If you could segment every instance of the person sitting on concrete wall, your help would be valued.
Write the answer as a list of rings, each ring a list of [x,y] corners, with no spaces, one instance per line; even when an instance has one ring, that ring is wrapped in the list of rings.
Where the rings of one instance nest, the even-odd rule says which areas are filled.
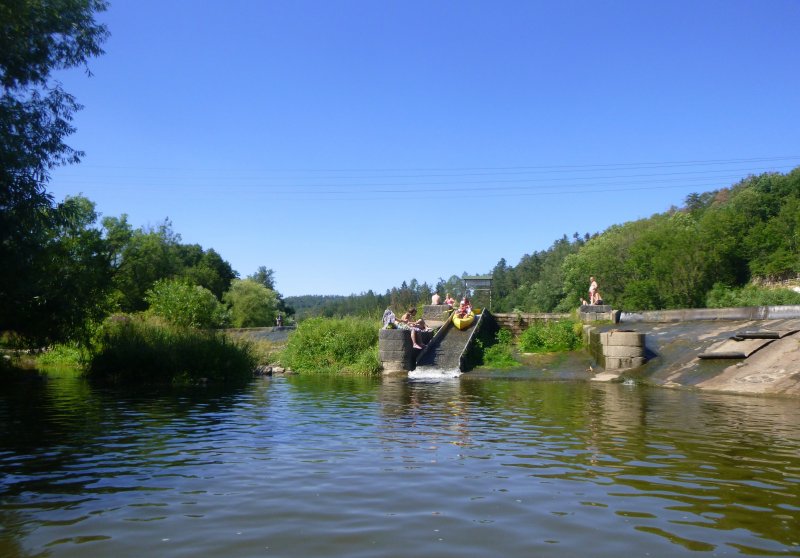
[[[417,311],[415,307],[411,307],[398,321],[398,327],[402,329],[409,329],[411,332],[411,338],[414,349],[422,349],[426,345],[418,342],[417,332],[422,331],[426,331],[427,327],[423,318],[415,319]]]

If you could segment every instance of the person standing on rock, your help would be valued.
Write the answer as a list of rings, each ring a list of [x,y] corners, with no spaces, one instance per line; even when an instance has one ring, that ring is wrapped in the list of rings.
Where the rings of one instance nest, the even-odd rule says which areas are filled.
[[[441,298],[437,291],[432,295],[431,304],[434,305],[439,305],[440,303]]]
[[[597,297],[598,285],[596,281],[594,276],[590,276],[589,297],[589,304],[593,305],[596,303]]]

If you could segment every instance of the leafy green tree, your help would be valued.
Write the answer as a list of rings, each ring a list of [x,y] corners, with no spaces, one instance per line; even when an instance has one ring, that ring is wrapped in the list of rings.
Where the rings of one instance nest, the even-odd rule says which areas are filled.
[[[52,77],[54,72],[86,64],[89,59],[102,53],[101,45],[108,35],[107,28],[95,21],[95,13],[106,10],[106,2],[99,0],[1,0],[0,5],[0,135],[3,147],[0,163],[0,181],[3,185],[0,207],[23,210],[50,205],[52,200],[45,190],[50,169],[61,164],[77,162],[82,153],[66,145],[65,138],[75,131],[70,122],[74,113],[81,108],[74,98],[63,90],[60,83]]]
[[[247,277],[247,279],[255,281],[263,285],[268,289],[274,292],[277,298],[277,304],[278,312],[285,316],[291,316],[295,314],[295,310],[291,305],[286,302],[280,292],[278,292],[275,286],[275,272],[265,266],[260,266],[255,273]]]
[[[274,270],[269,269],[265,266],[260,266],[255,273],[246,278],[261,284],[267,288],[267,289],[275,291],[275,285]]]
[[[42,318],[53,306],[54,299],[48,295],[48,303],[43,305],[44,292],[38,287],[47,271],[41,267],[48,260],[44,253],[52,249],[53,235],[62,225],[58,222],[65,208],[55,208],[52,197],[46,190],[50,170],[56,166],[77,162],[82,154],[65,143],[66,137],[75,131],[71,123],[73,114],[82,107],[53,77],[54,72],[85,65],[90,58],[102,53],[100,46],[108,34],[106,28],[95,21],[95,13],[105,10],[107,3],[97,0],[0,0],[0,329],[14,329],[43,338],[53,338],[55,322]],[[47,331],[36,332],[35,327],[48,325]]]
[[[97,217],[93,203],[84,197],[68,197],[64,202],[48,210],[36,235],[37,241],[25,256],[27,264],[38,272],[15,284],[16,297],[3,301],[3,306],[12,310],[0,316],[0,329],[13,330],[32,342],[43,343],[81,338],[85,333],[86,322],[100,318],[105,309],[98,301],[103,301],[110,286],[111,274],[105,243],[99,230],[93,227]]]
[[[127,219],[127,214],[122,214],[119,218],[113,217],[104,217],[101,222],[105,233],[105,238],[112,266],[116,269],[120,266],[122,259],[122,252],[130,241],[133,235],[133,230]]]
[[[252,280],[234,280],[229,291],[224,294],[223,299],[230,307],[231,322],[234,327],[257,327],[274,325],[278,310],[277,297],[275,292],[269,289],[262,284]]]
[[[179,236],[173,233],[169,221],[166,221],[153,230],[138,229],[133,231],[127,244],[122,247],[120,254],[119,265],[115,272],[114,283],[117,298],[121,310],[127,312],[141,311],[147,308],[146,294],[158,280],[177,277],[183,266],[178,252]]]
[[[210,291],[221,301],[223,294],[237,275],[228,262],[212,249],[205,250],[198,244],[182,244],[180,235],[173,231],[171,222],[167,219],[156,227],[131,229],[125,214],[118,218],[107,218],[103,220],[106,231],[106,238],[114,265],[114,281],[115,291],[113,298],[119,309],[125,312],[143,311],[147,306],[145,294],[160,279],[179,279],[188,284],[204,287]]]
[[[512,290],[510,272],[511,269],[506,262],[505,258],[501,258],[492,271],[492,285],[494,304],[495,310],[499,312],[509,312],[512,308],[507,303],[508,297]]]
[[[162,279],[155,282],[146,294],[146,300],[149,305],[148,312],[178,326],[202,329],[216,328],[224,325],[226,320],[225,308],[210,290],[197,285],[192,285],[180,280],[170,279]]]
[[[454,299],[459,300],[464,296],[464,280],[459,275],[452,275],[445,281],[440,280],[441,285],[442,285],[440,294],[443,296],[450,292]]]
[[[410,307],[417,305],[419,301],[417,294],[411,289],[406,281],[402,281],[400,288],[393,288],[391,292],[391,306],[400,311],[404,311]]]
[[[769,181],[758,183],[762,189],[770,188],[765,201],[769,204],[777,195],[777,202],[771,202],[776,206],[767,220],[757,224],[751,229],[745,240],[750,260],[749,267],[752,274],[756,276],[771,279],[782,279],[800,275],[800,168],[783,177],[771,176]]]
[[[196,245],[179,245],[179,256],[185,267],[179,275],[186,278],[193,284],[205,287],[213,293],[220,301],[225,292],[230,288],[231,283],[238,275],[232,268],[230,264],[226,261],[213,249],[203,250],[201,246]]]

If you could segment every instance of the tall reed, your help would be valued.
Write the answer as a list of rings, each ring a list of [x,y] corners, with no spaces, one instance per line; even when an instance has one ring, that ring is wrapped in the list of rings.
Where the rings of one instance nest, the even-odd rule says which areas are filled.
[[[154,319],[140,316],[115,316],[106,321],[101,329],[98,341],[91,354],[87,374],[92,379],[116,383],[163,384],[230,383],[240,383],[252,378],[253,370],[257,363],[254,352],[246,342],[232,339],[220,333],[171,325]]]

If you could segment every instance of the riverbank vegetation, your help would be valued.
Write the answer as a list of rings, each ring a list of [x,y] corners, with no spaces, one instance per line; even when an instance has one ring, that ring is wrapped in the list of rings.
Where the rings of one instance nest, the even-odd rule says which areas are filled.
[[[381,324],[376,320],[349,317],[339,319],[319,318],[311,318],[300,323],[297,329],[290,337],[286,347],[281,356],[281,363],[299,373],[339,373],[344,372],[362,374],[376,373],[382,368],[378,355],[378,332]]]
[[[495,338],[493,342],[487,344],[480,340],[478,340],[482,353],[481,360],[482,365],[489,368],[498,369],[505,369],[520,366],[520,363],[515,359],[514,354],[515,351],[512,333],[508,330],[502,329],[495,334]]]
[[[92,349],[86,373],[90,379],[118,384],[170,384],[241,383],[251,379],[257,360],[253,349],[243,340],[236,340],[218,332],[176,325],[145,315],[131,316],[113,316],[105,321],[98,332],[96,346]]]
[[[571,320],[557,320],[550,321],[535,322],[522,332],[518,340],[519,349],[523,352],[538,353],[558,352],[574,350],[580,347],[582,343],[582,324]]]

